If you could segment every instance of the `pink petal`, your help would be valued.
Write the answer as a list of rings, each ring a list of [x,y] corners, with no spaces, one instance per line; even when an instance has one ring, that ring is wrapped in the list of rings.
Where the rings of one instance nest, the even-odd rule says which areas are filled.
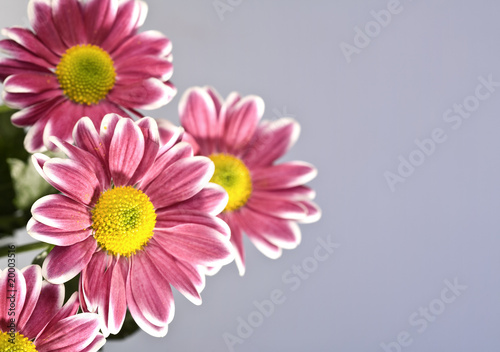
[[[312,180],[317,174],[317,170],[310,164],[298,161],[294,161],[252,170],[252,181],[254,189],[264,190],[281,189],[293,187],[302,185]]]
[[[27,231],[31,237],[40,241],[56,245],[63,246],[68,246],[82,241],[88,237],[92,235],[92,229],[87,229],[74,231],[70,231],[62,229],[59,229],[49,226],[37,221],[32,217],[27,224]]]
[[[80,2],[72,0],[52,0],[52,15],[54,23],[63,41],[67,47],[70,47],[87,42],[87,38],[82,15]]]
[[[113,50],[123,41],[123,39],[134,33],[136,29],[140,26],[140,22],[144,20],[140,17],[144,17],[147,13],[147,5],[139,1],[131,0],[126,1],[122,1],[119,6],[113,26],[100,46],[109,53],[113,54]]]
[[[49,323],[49,325],[53,324],[53,323],[66,318],[74,315],[78,312],[79,308],[78,294],[77,292],[73,292],[73,293],[69,298],[67,302],[58,311],[53,317]]]
[[[217,118],[214,102],[209,94],[203,89],[199,87],[195,87],[186,91],[182,97],[179,106],[179,113],[181,125],[185,128],[188,133],[193,136],[200,146],[202,155],[208,155],[214,152],[216,148],[216,142],[218,137]]]
[[[54,89],[50,90],[47,90],[40,93],[10,93],[6,91],[2,91],[2,98],[8,106],[16,109],[22,109],[35,104],[48,100],[59,98],[62,96],[62,90],[58,89]]]
[[[79,299],[89,312],[96,312],[100,303],[102,302],[101,296],[104,295],[107,290],[103,290],[102,287],[108,287],[109,281],[103,281],[103,276],[106,271],[111,258],[102,250],[95,252],[88,264],[82,271],[80,281],[81,288],[80,292],[84,299]]]
[[[37,121],[35,123],[28,131],[25,138],[24,142],[24,146],[27,151],[33,153],[40,151],[45,151],[46,149],[43,143],[43,132],[46,125],[48,121],[48,116],[43,116]]]
[[[144,117],[137,121],[136,124],[141,130],[144,137],[144,154],[142,159],[136,171],[130,180],[128,184],[135,184],[140,181],[153,164],[158,152],[159,148],[159,133],[157,125],[154,119],[148,117]]]
[[[49,63],[54,67],[58,64],[60,59],[59,56],[54,54],[51,50],[46,47],[33,32],[27,29],[18,27],[10,28],[3,29],[2,33],[22,46],[31,52],[44,59],[48,63]]]
[[[173,73],[173,64],[166,59],[161,57],[149,55],[141,55],[137,56],[131,56],[115,62],[115,68],[117,73],[117,77],[116,85],[130,85],[152,77],[165,81],[170,79]]]
[[[112,141],[115,130],[118,123],[123,117],[115,113],[111,113],[104,116],[100,128],[100,137],[105,147],[105,151],[109,151],[111,142]]]
[[[297,186],[289,188],[281,189],[266,190],[254,189],[251,194],[261,197],[278,198],[283,199],[287,199],[291,201],[296,201],[308,199],[314,199],[316,194],[314,190],[306,186]]]
[[[52,10],[51,1],[47,0],[31,0],[28,4],[28,17],[32,27],[40,40],[57,55],[62,55],[67,48],[59,36],[59,32],[54,23],[52,16]]]
[[[156,159],[146,175],[145,174],[143,178],[140,183],[141,188],[144,189],[164,171],[164,170],[177,161],[185,158],[189,158],[193,156],[193,152],[191,146],[187,143],[181,142],[170,148],[164,146],[159,150]]]
[[[93,342],[97,335],[99,330],[99,323],[97,315],[92,313],[83,313],[65,318],[47,326],[42,333],[38,336],[34,342],[40,351],[79,351],[85,348]]]
[[[153,30],[149,30],[130,37],[119,46],[113,53],[114,60],[117,62],[123,57],[133,57],[145,55],[150,55],[162,57],[169,55],[172,49],[172,45],[170,40],[164,36],[161,32]]]
[[[23,46],[17,43],[14,40],[7,39],[3,40],[0,40],[0,50],[6,54],[18,60],[31,63],[39,66],[48,69],[53,67],[53,65],[40,56],[36,55],[28,50]],[[4,32],[5,36],[8,34]]]
[[[184,271],[177,266],[177,261],[169,254],[167,250],[157,243],[153,238],[148,244],[147,248],[145,251],[150,258],[151,262],[153,262],[158,270],[168,282],[193,303],[197,305],[201,304],[201,298],[197,289],[189,277]]]
[[[87,169],[79,163],[70,159],[63,159],[53,158],[44,163],[43,170],[45,174],[49,179],[51,184],[52,185],[61,192],[66,194],[71,198],[83,204],[87,205],[91,204],[93,200],[99,196],[99,181],[96,176],[92,171]]]
[[[127,309],[126,294],[126,288],[125,288],[127,273],[125,270],[123,265],[117,263],[109,269],[112,270],[110,284],[108,308],[108,315],[107,328],[111,334],[116,334],[120,331],[124,321]],[[117,259],[121,261],[125,259]]]
[[[167,168],[143,190],[148,195],[156,209],[162,208],[187,199],[193,196],[206,186],[213,174],[214,170],[214,165],[208,158],[200,156],[195,157],[180,159]]]
[[[188,262],[177,260],[176,263],[178,268],[182,270],[193,284],[198,292],[202,292],[205,286],[205,276],[204,274],[206,270],[204,266],[194,265]]]
[[[118,8],[118,3],[114,0],[89,0],[84,5],[84,11],[83,11],[85,27],[87,30],[87,37],[91,43],[98,45],[106,38],[114,22]]]
[[[92,342],[88,346],[81,350],[81,352],[94,352],[101,351],[101,348],[105,345],[106,341],[106,340],[103,335],[99,334],[97,334],[97,335]]]
[[[67,247],[62,247],[58,246],[54,247],[45,260],[42,267],[43,276],[52,283],[63,283],[68,281],[77,275],[89,262],[97,247],[97,242],[92,236],[83,241]]]
[[[45,196],[34,203],[31,210],[34,218],[39,222],[48,226],[66,231],[79,231],[88,229],[92,224],[91,212],[86,207],[70,198],[61,194],[54,194]]]
[[[21,271],[14,267],[9,267],[0,272],[0,331],[8,331],[7,326],[11,316],[13,316],[8,314],[12,311],[13,304],[15,308],[15,312],[21,312],[23,308],[26,297],[27,291],[26,292],[27,287],[25,279]]]
[[[114,88],[108,93],[108,99],[113,102],[126,108],[141,109],[149,110],[156,109],[168,103],[172,99],[176,92],[175,89],[156,78],[150,78],[139,82],[128,85],[120,85],[116,84]]]
[[[266,124],[258,128],[255,139],[250,143],[251,147],[243,159],[246,165],[247,165],[251,168],[255,166],[270,166],[274,161],[283,156],[296,141],[298,138],[300,131],[300,125],[292,119],[282,118],[282,119]]]
[[[34,64],[9,58],[0,58],[0,81],[4,81],[8,76],[21,73],[34,72],[50,74],[51,72],[50,70]]]
[[[64,285],[55,285],[45,281],[43,281],[36,305],[24,327],[22,332],[24,336],[30,339],[34,339],[60,309],[63,304],[64,298]]]
[[[21,270],[26,282],[26,296],[24,305],[22,309],[18,314],[17,321],[17,329],[20,331],[24,331],[24,327],[33,312],[38,300],[41,291],[42,285],[42,279],[41,270],[40,266],[36,265],[30,265]]]
[[[107,150],[103,144],[101,138],[97,132],[95,127],[91,120],[87,117],[82,117],[74,127],[73,136],[75,143],[79,148],[83,149],[97,157],[101,162],[103,167],[107,170],[107,163],[105,162],[107,153]]]
[[[298,202],[291,201],[283,199],[268,197],[263,197],[253,194],[247,202],[246,206],[257,212],[273,216],[278,218],[292,220],[298,220],[306,218],[307,214],[307,209]]]
[[[117,123],[110,146],[109,153],[109,167],[113,181],[116,186],[120,186],[127,185],[140,164],[144,154],[145,143],[143,135],[140,128],[129,119],[122,119]]]
[[[233,260],[232,248],[228,238],[213,228],[195,223],[188,223],[165,229],[155,229],[155,239],[160,245],[167,249],[169,253],[181,260],[187,261],[194,264],[210,266],[224,265]]]
[[[225,145],[220,148],[225,152],[236,154],[247,145],[252,138],[259,121],[264,113],[264,102],[260,97],[254,96],[246,96],[226,112],[224,128],[221,137]]]
[[[19,111],[13,114],[11,118],[12,123],[17,126],[29,126],[35,124],[40,118],[48,113],[54,105],[58,105],[62,101],[54,100],[49,100],[30,106]],[[43,135],[43,131],[39,134]]]
[[[135,320],[141,328],[151,335],[156,336],[159,332],[151,329],[150,324],[160,327],[166,327],[173,317],[174,310],[173,297],[170,286],[144,252],[140,252],[133,257],[127,284],[127,300],[129,304],[130,311]]]
[[[215,88],[209,86],[205,86],[204,88],[211,98],[214,104],[215,110],[218,117],[220,113],[224,102],[222,98],[219,93],[215,90]]]
[[[211,215],[217,215],[223,211],[228,201],[228,197],[227,193],[224,188],[214,183],[210,183],[198,193],[192,197],[182,202],[178,203],[174,205],[175,209],[179,209],[194,210],[198,211],[205,212]]]
[[[50,117],[43,134],[44,145],[53,151],[55,147],[49,139],[53,136],[57,137],[68,142],[72,142],[72,132],[77,121],[82,117],[83,111],[83,105],[77,104],[69,100],[65,100],[60,104],[52,109],[48,115]]]
[[[234,217],[233,213],[224,213],[219,216],[228,224],[231,232],[231,237],[230,239],[234,249],[235,260],[240,276],[243,276],[245,273],[245,255],[242,230],[239,224]]]
[[[221,219],[200,211],[197,211],[173,208],[164,208],[156,211],[157,215],[156,229],[163,229],[172,228],[176,226],[192,223],[212,228],[226,237],[230,237],[230,231],[226,223]]]
[[[176,126],[167,120],[161,119],[157,119],[156,121],[158,125],[160,141],[160,144],[164,150],[168,150],[175,144],[181,140],[184,132],[183,128]]]
[[[306,218],[302,219],[299,220],[299,223],[310,223],[317,222],[321,217],[321,210],[314,202],[306,200],[300,202],[302,206],[304,206],[307,210],[307,214]]]

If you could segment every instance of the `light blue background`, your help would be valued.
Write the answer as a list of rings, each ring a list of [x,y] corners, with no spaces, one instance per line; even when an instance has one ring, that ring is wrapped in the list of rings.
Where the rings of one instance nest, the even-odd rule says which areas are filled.
[[[302,124],[301,138],[285,159],[309,161],[318,167],[319,175],[311,184],[317,191],[317,201],[323,210],[323,218],[316,224],[302,226],[303,241],[297,249],[285,252],[280,260],[268,260],[247,242],[247,273],[240,278],[234,264],[224,267],[218,275],[208,278],[201,306],[195,306],[180,295],[176,295],[176,315],[165,338],[155,339],[142,332],[123,342],[109,342],[105,351],[229,351],[222,335],[226,332],[237,336],[238,318],[246,319],[256,311],[253,301],[269,300],[274,290],[280,290],[286,298],[248,337],[234,347],[235,351],[290,352],[316,351],[383,352],[382,343],[389,344],[400,336],[407,345],[401,351],[453,352],[497,352],[500,348],[500,238],[499,234],[500,162],[500,87],[483,100],[459,128],[442,119],[445,112],[474,94],[480,76],[500,82],[500,4],[494,0],[470,1],[419,1],[401,0],[390,20],[348,63],[340,48],[342,41],[353,46],[356,26],[362,29],[374,18],[371,12],[386,9],[391,1],[318,1],[231,1],[235,6],[220,19],[211,0],[172,1],[150,0],[148,17],[142,29],[158,29],[172,39],[175,69],[173,80],[180,92],[169,106],[150,113],[178,123],[177,106],[181,93],[190,86],[211,84],[225,96],[231,91],[262,96],[266,103],[265,118],[276,119],[283,110]],[[447,137],[392,193],[384,176],[385,171],[397,173],[400,155],[406,159],[418,148],[413,140],[429,138],[438,127]],[[296,290],[281,277],[299,277],[288,272],[295,265],[310,264],[319,240],[329,238],[341,246],[304,279]],[[27,25],[26,1],[1,0],[0,26]],[[446,290],[445,279],[466,286],[457,296]],[[421,307],[429,307],[436,312],[423,330]],[[28,264],[30,256],[21,256],[22,265]],[[21,232],[19,243],[30,241]],[[377,30],[376,25],[368,24],[369,30]]]

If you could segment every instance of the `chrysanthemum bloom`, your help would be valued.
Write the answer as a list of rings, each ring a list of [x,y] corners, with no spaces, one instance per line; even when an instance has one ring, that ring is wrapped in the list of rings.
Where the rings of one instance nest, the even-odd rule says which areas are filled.
[[[35,264],[20,270],[13,268],[7,268],[0,272],[0,352],[40,352],[59,351],[84,352],[97,351],[106,343],[103,335],[99,333],[99,320],[97,315],[92,313],[76,314],[79,307],[78,296],[75,292],[63,306],[65,285],[57,285],[42,281],[41,268]]]
[[[215,163],[215,172],[211,181],[224,187],[229,196],[229,201],[220,217],[227,222],[231,230],[231,241],[237,252],[236,261],[240,274],[244,275],[245,263],[242,233],[246,233],[250,239],[261,252],[271,258],[280,257],[283,248],[292,249],[300,243],[301,234],[297,223],[308,223],[316,221],[320,218],[320,209],[312,202],[314,191],[303,185],[316,176],[317,172],[313,166],[307,163],[297,161],[274,164],[295,142],[298,137],[300,129],[299,124],[289,118],[283,118],[276,121],[263,121],[259,124],[264,111],[264,104],[261,98],[254,96],[241,97],[236,93],[231,93],[224,102],[213,88],[200,88],[196,87],[187,91],[183,96],[179,106],[180,120],[192,145],[197,153],[208,156]]]
[[[1,32],[10,39],[0,40],[0,49],[11,57],[0,59],[0,80],[4,83],[3,100],[8,106],[21,110],[12,116],[12,123],[18,126],[31,126],[25,140],[25,147],[31,153],[53,147],[48,138],[53,135],[71,142],[71,133],[77,121],[83,116],[89,116],[97,129],[105,113],[117,113],[123,116],[129,116],[127,111],[138,114],[134,109],[154,109],[167,104],[176,93],[174,86],[168,82],[172,74],[171,51],[171,42],[158,31],[147,31],[137,34],[137,30],[144,22],[147,12],[147,6],[143,1],[129,0],[29,0],[28,15],[33,31],[17,27],[5,29]]]
[[[209,183],[214,171],[214,164],[206,157],[194,156],[190,144],[183,142],[176,143],[181,135],[173,134],[159,146],[159,131],[154,119],[146,117],[135,122],[110,113],[103,119],[99,134],[89,118],[82,118],[74,128],[75,147],[54,137],[53,142],[68,155],[68,159],[49,158],[40,153],[33,156],[35,166],[43,177],[63,194],[49,195],[38,200],[32,207],[32,217],[27,226],[29,234],[38,240],[56,245],[44,261],[42,271],[45,278],[54,283],[65,282],[80,273],[80,301],[85,311],[97,312],[102,322],[102,330],[105,336],[118,333],[124,320],[127,307],[138,325],[150,335],[164,336],[174,313],[172,285],[196,305],[201,303],[200,293],[204,286],[204,267],[224,265],[233,259],[229,227],[217,216],[227,204],[227,196],[222,187]]]

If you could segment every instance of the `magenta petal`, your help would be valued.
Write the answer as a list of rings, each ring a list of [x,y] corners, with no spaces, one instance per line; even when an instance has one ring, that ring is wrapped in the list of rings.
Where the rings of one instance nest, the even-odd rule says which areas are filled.
[[[156,209],[162,208],[187,199],[193,196],[206,186],[213,174],[214,170],[214,165],[208,158],[199,156],[189,158],[185,158],[177,161],[166,169],[143,190],[150,198]],[[169,192],[165,192],[165,187],[169,188]]]
[[[108,95],[109,100],[127,108],[142,109],[149,110],[156,109],[168,103],[172,99],[176,92],[174,88],[167,84],[156,78],[150,78],[139,82],[128,85],[117,85],[112,89]]]
[[[185,128],[187,132],[195,138],[201,149],[201,153],[205,155],[211,154],[216,148],[216,141],[218,137],[217,118],[214,102],[209,94],[202,88],[196,87],[188,90],[183,95],[179,104],[179,113],[181,125]]]
[[[179,259],[195,264],[210,266],[215,266],[229,263],[233,258],[232,248],[228,238],[211,227],[192,223],[180,225],[167,229],[155,229],[156,234],[155,239],[174,256]]]
[[[170,149],[173,145],[181,140],[184,132],[184,128],[176,126],[169,121],[164,119],[158,119],[156,120],[159,130],[160,144],[164,150]]]
[[[145,145],[144,136],[142,133],[140,128],[129,119],[122,119],[117,123],[110,146],[109,155],[109,167],[113,181],[116,186],[120,186],[127,185],[140,164],[144,154]]]
[[[83,240],[92,235],[92,231],[91,229],[76,231],[68,231],[63,229],[59,229],[49,226],[37,221],[32,217],[27,224],[27,231],[30,235],[32,237],[40,241],[56,245],[63,246],[68,246],[74,244]]]
[[[196,287],[184,271],[177,266],[176,262],[169,253],[167,253],[166,249],[157,243],[154,238],[149,242],[145,252],[150,258],[151,262],[153,263],[169,284],[173,286],[181,293],[193,303],[198,305],[201,304],[201,298]]]
[[[25,325],[22,334],[29,339],[34,339],[39,333],[49,322],[59,310],[63,304],[64,298],[64,285],[57,285],[44,281],[41,288],[37,303],[33,311]]]
[[[172,47],[171,41],[160,32],[155,30],[149,30],[132,36],[123,42],[113,53],[114,58],[117,62],[123,57],[132,57],[146,55],[165,57],[170,54]]]
[[[114,22],[118,8],[118,3],[114,0],[89,0],[84,5],[84,19],[85,27],[87,30],[87,36],[90,42],[99,45],[107,36]]]
[[[151,55],[141,55],[137,56],[132,56],[116,61],[115,66],[117,73],[117,78],[116,85],[130,85],[152,77],[159,79],[162,81],[166,81],[170,79],[173,73],[173,64],[165,58]]]
[[[107,326],[108,329],[111,334],[116,334],[121,330],[125,317],[127,308],[126,295],[126,291],[125,287],[126,283],[126,277],[127,273],[124,268],[120,263],[117,263],[109,269],[112,270],[111,276],[109,296],[109,307]],[[117,260],[123,260],[122,258]]]
[[[255,166],[269,166],[276,160],[284,155],[296,141],[300,133],[300,125],[292,119],[286,118],[282,118],[282,119],[259,126],[253,140],[249,143],[252,146],[242,160],[251,168]]]
[[[46,149],[43,143],[43,131],[48,120],[48,116],[43,116],[43,118],[38,120],[33,126],[29,128],[24,141],[24,147],[28,152],[33,153],[41,151],[45,151]]]
[[[4,88],[6,92],[13,93],[32,93],[36,94],[41,93],[48,90],[55,90],[59,88],[59,84],[56,78],[53,74],[39,73],[20,73],[15,75],[9,76],[4,82]]]
[[[88,346],[81,350],[81,352],[95,352],[100,351],[103,346],[105,345],[106,341],[106,340],[103,335],[99,334],[97,334],[97,335],[94,339]]]
[[[296,186],[291,188],[268,190],[261,190],[257,189],[252,191],[252,195],[255,195],[261,197],[287,199],[291,201],[298,201],[308,199],[314,199],[316,194],[314,190],[306,186]]]
[[[63,283],[68,281],[82,271],[82,270],[89,262],[97,247],[97,242],[92,236],[83,241],[67,247],[62,247],[58,246],[54,247],[45,260],[42,269],[43,276],[52,283]]]
[[[77,123],[74,128],[73,133],[73,137],[76,145],[80,148],[92,154],[98,158],[102,163],[103,167],[107,169],[107,163],[105,162],[107,153],[107,151],[101,140],[99,135],[94,125],[91,120],[87,117],[82,117]]]
[[[311,164],[298,161],[294,161],[252,170],[252,182],[255,189],[265,190],[276,189],[283,189],[302,185],[312,180],[317,174],[317,170]]]
[[[132,177],[128,183],[133,185],[140,181],[153,164],[157,155],[159,148],[159,132],[155,120],[149,117],[145,117],[135,122],[142,132],[144,136],[144,153],[143,157],[138,166],[136,171]]]
[[[43,170],[45,174],[55,188],[71,197],[73,199],[83,204],[88,205],[93,201],[95,197],[99,196],[100,187],[99,186],[99,181],[94,173],[89,170],[79,163],[70,159],[63,159],[53,158],[44,163]]]
[[[67,302],[64,305],[54,316],[49,323],[50,326],[50,324],[74,315],[78,312],[79,308],[78,294],[77,292],[73,292],[73,293],[69,298]]]
[[[21,270],[26,282],[26,296],[23,308],[18,314],[17,321],[17,329],[20,331],[24,331],[24,327],[33,312],[38,300],[41,291],[42,285],[42,279],[41,270],[40,266],[36,265],[30,265]]]
[[[13,114],[11,118],[12,123],[17,126],[28,126],[32,125],[37,121],[55,105],[59,103],[50,100],[48,101],[42,102],[32,106],[27,107]]]
[[[92,312],[96,312],[102,300],[100,296],[104,294],[101,288],[103,284],[103,277],[108,265],[111,260],[108,256],[105,251],[101,250],[96,252],[95,252],[88,264],[82,271],[80,279],[81,289],[81,294],[83,294],[83,301],[81,298],[82,306],[84,303],[88,311]]]
[[[31,63],[39,66],[45,68],[52,68],[52,65],[43,58],[31,52],[21,45],[10,39],[6,39],[4,40],[0,40],[0,49],[1,51],[18,60]]]
[[[66,231],[79,231],[88,229],[91,226],[92,222],[90,211],[83,205],[61,194],[54,194],[45,196],[34,203],[31,210],[34,218],[45,225]]]
[[[40,351],[80,351],[93,342],[99,331],[99,323],[97,315],[92,313],[82,313],[65,318],[47,326],[41,334],[36,338],[35,343],[37,347]]]
[[[11,28],[7,28],[2,31],[2,33],[27,49],[31,52],[42,58],[47,62],[51,64],[55,67],[59,62],[59,57],[56,55],[42,43],[41,43],[39,39],[32,31],[25,28],[15,27]]]
[[[198,211],[205,212],[211,215],[217,215],[222,212],[227,204],[228,200],[228,195],[224,188],[214,183],[210,183],[198,193],[192,197],[182,202],[178,203],[174,205],[175,209],[181,209]]]
[[[144,252],[140,252],[134,256],[132,261],[127,284],[127,289],[131,289],[127,294],[127,302],[132,297],[132,305],[129,304],[130,311],[135,320],[142,329],[156,337],[159,332],[151,330],[149,325],[152,324],[158,327],[166,327],[173,317],[174,309],[173,297],[170,286]],[[137,308],[141,312],[138,315]]]
[[[9,107],[17,109],[22,109],[48,100],[62,97],[62,91],[59,89],[53,89],[51,90],[46,90],[42,92],[38,93],[11,93],[4,90],[2,93],[2,98]],[[58,100],[54,100],[55,103]]]
[[[274,198],[270,197],[263,197],[252,195],[248,201],[246,206],[254,210],[254,211],[273,216],[278,218],[292,220],[296,220],[305,219],[307,215],[307,209],[299,202],[290,201],[285,199]]]
[[[43,138],[45,146],[51,150],[55,149],[50,139],[53,136],[57,137],[68,142],[72,142],[72,133],[75,125],[81,117],[83,113],[83,105],[73,103],[72,101],[66,100],[60,103],[57,107],[53,107],[49,115],[49,120],[43,132]]]
[[[52,14],[55,25],[64,43],[69,47],[87,42],[87,38],[83,20],[83,18],[79,2],[72,0],[52,0]]]
[[[40,40],[55,53],[59,55],[63,54],[67,48],[61,39],[52,17],[52,11],[51,2],[46,0],[31,0],[28,4],[28,16],[32,27]]]
[[[243,234],[242,230],[235,217],[232,213],[224,213],[219,216],[227,223],[229,227],[231,232],[231,236],[230,240],[234,248],[235,262],[237,266],[240,276],[243,276],[245,273],[245,253],[243,239]]]
[[[103,143],[104,143],[105,151],[109,151],[116,127],[118,123],[123,117],[115,113],[111,113],[104,116],[100,128],[100,137]]]
[[[224,128],[221,138],[225,144],[223,148],[225,152],[236,154],[243,148],[246,146],[251,139],[260,120],[264,112],[264,102],[260,97],[254,96],[247,96],[240,100],[237,104],[227,111]]]
[[[8,76],[16,74],[29,72],[50,74],[52,72],[48,69],[28,62],[20,61],[10,58],[0,58],[0,81],[4,81]]]

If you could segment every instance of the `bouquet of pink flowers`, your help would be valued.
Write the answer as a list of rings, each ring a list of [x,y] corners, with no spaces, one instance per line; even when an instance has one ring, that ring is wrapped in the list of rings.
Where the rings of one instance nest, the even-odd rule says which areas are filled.
[[[106,338],[119,338],[139,328],[153,336],[164,337],[174,316],[173,287],[195,304],[200,304],[206,275],[214,275],[221,267],[234,261],[241,276],[245,273],[244,234],[266,257],[279,258],[283,249],[294,249],[302,239],[299,224],[315,222],[321,217],[320,209],[313,201],[315,192],[305,185],[318,174],[313,165],[300,161],[276,163],[298,139],[301,126],[291,118],[263,121],[264,101],[256,95],[242,96],[233,92],[224,100],[213,87],[192,87],[183,94],[179,103],[180,127],[167,121],[144,116],[143,111],[156,109],[169,103],[177,93],[170,80],[173,72],[171,41],[158,31],[138,32],[146,18],[148,8],[145,2],[136,0],[29,0],[28,12],[31,29],[16,27],[4,29],[0,48],[6,55],[0,59],[0,79],[3,84],[3,106],[0,111],[0,140],[1,186],[5,195],[0,208],[0,236],[11,239],[11,244],[0,249],[1,254],[10,258],[12,253],[37,249],[41,252],[29,266],[19,270],[11,259],[0,275],[0,351],[97,351],[105,344]],[[16,247],[12,231],[25,226],[35,243]]]

